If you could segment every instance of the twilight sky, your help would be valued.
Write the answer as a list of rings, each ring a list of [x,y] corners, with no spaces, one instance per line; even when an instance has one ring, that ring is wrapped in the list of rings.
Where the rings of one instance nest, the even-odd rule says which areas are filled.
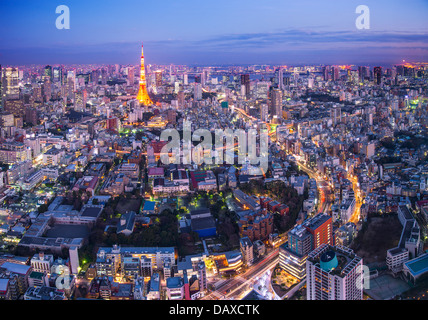
[[[281,64],[285,65],[314,64],[376,64],[387,65],[407,61],[428,61],[428,0],[232,0],[71,0],[0,0],[0,65],[96,63],[139,64],[140,44],[144,43],[146,64],[176,64],[199,65],[241,64]],[[58,5],[67,5],[70,10],[70,30],[58,30],[54,24],[58,15],[55,11]],[[358,5],[367,5],[370,10],[370,30],[358,30],[354,24],[359,14],[354,12]]]

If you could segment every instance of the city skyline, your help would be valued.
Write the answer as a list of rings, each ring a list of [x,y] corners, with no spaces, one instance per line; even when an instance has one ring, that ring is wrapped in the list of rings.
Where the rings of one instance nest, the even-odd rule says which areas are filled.
[[[14,65],[47,64],[82,64],[101,63],[138,64],[134,53],[144,41],[148,64],[224,65],[243,64],[348,64],[391,65],[402,61],[423,62],[427,56],[428,24],[425,18],[428,8],[425,1],[415,1],[411,3],[378,1],[368,1],[364,3],[370,10],[370,29],[358,30],[354,24],[358,15],[355,11],[360,1],[320,1],[316,3],[304,1],[298,3],[273,0],[263,3],[235,1],[231,5],[223,1],[201,4],[194,1],[179,3],[164,1],[159,3],[130,1],[125,5],[119,7],[110,1],[104,1],[102,7],[95,3],[73,3],[68,5],[70,12],[70,30],[60,30],[55,27],[55,21],[59,14],[54,13],[58,3],[51,1],[35,4],[27,1],[15,2],[5,1],[0,4],[1,11],[7,13],[1,23],[4,32],[2,38],[3,45],[0,51],[0,59],[3,64]],[[25,3],[25,9],[18,5]]]

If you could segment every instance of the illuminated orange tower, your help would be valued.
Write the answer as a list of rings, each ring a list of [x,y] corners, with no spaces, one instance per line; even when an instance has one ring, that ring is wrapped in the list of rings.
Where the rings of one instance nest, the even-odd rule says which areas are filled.
[[[148,94],[147,90],[145,74],[144,57],[143,49],[143,45],[142,44],[141,61],[140,77],[139,86],[139,90],[137,96],[137,100],[141,103],[147,106],[153,104],[153,103]]]

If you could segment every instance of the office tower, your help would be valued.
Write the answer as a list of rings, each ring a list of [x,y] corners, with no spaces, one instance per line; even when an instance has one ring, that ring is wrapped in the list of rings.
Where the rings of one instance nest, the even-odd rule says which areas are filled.
[[[147,106],[153,104],[153,103],[150,98],[147,91],[145,74],[144,59],[143,46],[142,44],[141,58],[140,77],[139,86],[139,90],[137,96],[137,100],[142,104]]]
[[[277,116],[278,119],[282,119],[282,92],[278,89],[273,89],[271,92],[271,114]]]
[[[185,98],[184,91],[180,91],[177,93],[177,97],[178,103],[179,108],[182,108],[184,106]]]
[[[77,111],[82,111],[86,110],[87,94],[87,93],[86,89],[82,89],[84,90],[81,90],[74,92],[74,109]]]
[[[374,84],[377,85],[381,85],[382,79],[382,68],[380,67],[374,67]]]
[[[340,80],[339,79],[339,67],[337,66],[333,66],[331,72],[333,82],[334,81]]]
[[[308,77],[308,88],[313,88],[314,82],[314,78],[310,77],[309,79]]]
[[[19,75],[18,68],[17,68],[8,67],[3,69],[3,79],[2,77],[3,83],[3,98],[8,99],[18,99],[19,97]]]
[[[307,220],[302,224],[298,225],[288,232],[288,242],[281,246],[279,254],[281,268],[300,280],[304,278],[306,274],[306,258],[309,253],[324,244],[333,245],[334,241],[332,231],[332,218],[328,215],[320,213],[314,217]]]
[[[156,88],[158,88],[162,86],[162,70],[156,70],[154,74],[155,74],[155,84]]]
[[[248,99],[250,95],[250,81],[249,74],[242,74],[241,77],[241,86],[244,86],[245,90],[245,94],[247,100]]]
[[[323,75],[324,81],[329,81],[331,77],[330,76],[330,66],[324,66],[323,69]]]
[[[102,68],[101,71],[101,83],[102,85],[106,85],[107,83],[108,76],[107,74],[107,70],[104,68]]]
[[[204,69],[201,74],[201,82],[202,86],[205,86],[206,84],[209,80],[210,74],[210,70]]]
[[[359,66],[358,69],[358,74],[359,80],[362,84],[367,77],[368,76],[367,72],[368,68],[364,66]]]
[[[201,100],[202,98],[202,87],[201,83],[195,83],[194,86],[194,99],[197,100]]]
[[[330,116],[332,120],[333,126],[341,122],[341,107],[339,106],[335,106],[331,109],[330,110]]]
[[[133,67],[129,67],[128,70],[127,76],[128,82],[129,85],[133,85],[134,83],[134,69]]]
[[[266,103],[262,103],[260,106],[260,119],[265,122],[268,120],[268,105]]]
[[[280,90],[284,90],[283,77],[283,70],[284,69],[280,68],[278,74],[278,87]]]
[[[312,245],[313,250],[317,248],[322,244],[327,244],[334,245],[334,240],[332,230],[333,229],[332,224],[332,220],[331,216],[323,214],[318,214],[313,218],[304,223],[305,228],[311,233],[313,242]]]
[[[183,83],[184,85],[188,85],[188,75],[186,72],[183,76]]]
[[[363,288],[364,280],[362,268],[363,264],[362,258],[356,256],[352,250],[348,248],[340,246],[334,246],[323,244],[308,255],[306,263],[307,300],[362,300],[363,296]]]
[[[51,81],[49,77],[46,77],[43,83],[42,87],[42,91],[43,101],[46,102],[50,100],[51,98],[51,90],[52,92],[51,85]]]
[[[0,115],[0,127],[11,127],[15,125],[14,115],[12,113],[6,112],[1,112]]]
[[[45,77],[49,78],[49,80],[53,81],[53,71],[52,66],[48,65],[46,67],[45,65],[44,72],[44,77]]]
[[[62,79],[62,71],[60,67],[53,67],[52,70],[52,82],[57,82],[61,83]]]
[[[20,117],[24,116],[25,112],[25,107],[23,101],[18,99],[9,99],[5,101],[4,102],[4,111],[12,113],[15,117]]]

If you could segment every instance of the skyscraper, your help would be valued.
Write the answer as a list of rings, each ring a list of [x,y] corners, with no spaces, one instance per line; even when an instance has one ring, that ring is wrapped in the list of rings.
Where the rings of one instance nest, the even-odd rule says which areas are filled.
[[[44,76],[47,77],[52,81],[53,81],[53,73],[52,66],[48,65],[46,67],[45,65],[44,72]]]
[[[245,93],[246,99],[248,99],[250,94],[250,83],[249,74],[242,74],[241,77],[241,86],[244,86],[245,88]]]
[[[282,91],[278,89],[273,89],[271,92],[271,111],[272,115],[276,115],[278,119],[282,119]]]
[[[156,70],[155,73],[155,84],[156,88],[158,88],[162,86],[162,70]]]
[[[19,75],[18,68],[8,67],[3,70],[3,97],[6,99],[18,99],[19,97]]]
[[[307,220],[302,224],[297,226],[288,232],[288,242],[280,247],[279,258],[280,256],[280,267],[298,279],[303,279],[306,274],[306,258],[309,253],[324,244],[332,245],[334,244],[332,231],[332,220],[331,216],[324,214],[319,214],[314,217]]]
[[[382,68],[380,67],[374,67],[374,84],[379,85],[381,85],[382,75]]]
[[[134,83],[134,68],[132,67],[128,67],[127,72],[128,70],[127,77],[129,85],[131,85],[131,87]]]
[[[147,106],[153,104],[153,103],[148,94],[147,90],[145,74],[144,59],[143,46],[142,44],[141,58],[140,77],[139,86],[139,90],[137,96],[137,100],[142,104]]]
[[[362,276],[363,270],[363,261],[361,257],[356,256],[352,250],[348,248],[340,246],[334,246],[323,244],[309,254],[306,263],[307,300],[362,300],[363,296],[363,291],[364,277]]]
[[[324,81],[326,81],[330,80],[330,66],[324,66],[323,69],[323,75]]]
[[[331,72],[332,76],[332,80],[335,81],[339,80],[339,67],[337,66],[333,66]]]
[[[283,78],[283,70],[284,69],[280,68],[278,74],[278,86],[280,90],[283,90],[284,89]]]

